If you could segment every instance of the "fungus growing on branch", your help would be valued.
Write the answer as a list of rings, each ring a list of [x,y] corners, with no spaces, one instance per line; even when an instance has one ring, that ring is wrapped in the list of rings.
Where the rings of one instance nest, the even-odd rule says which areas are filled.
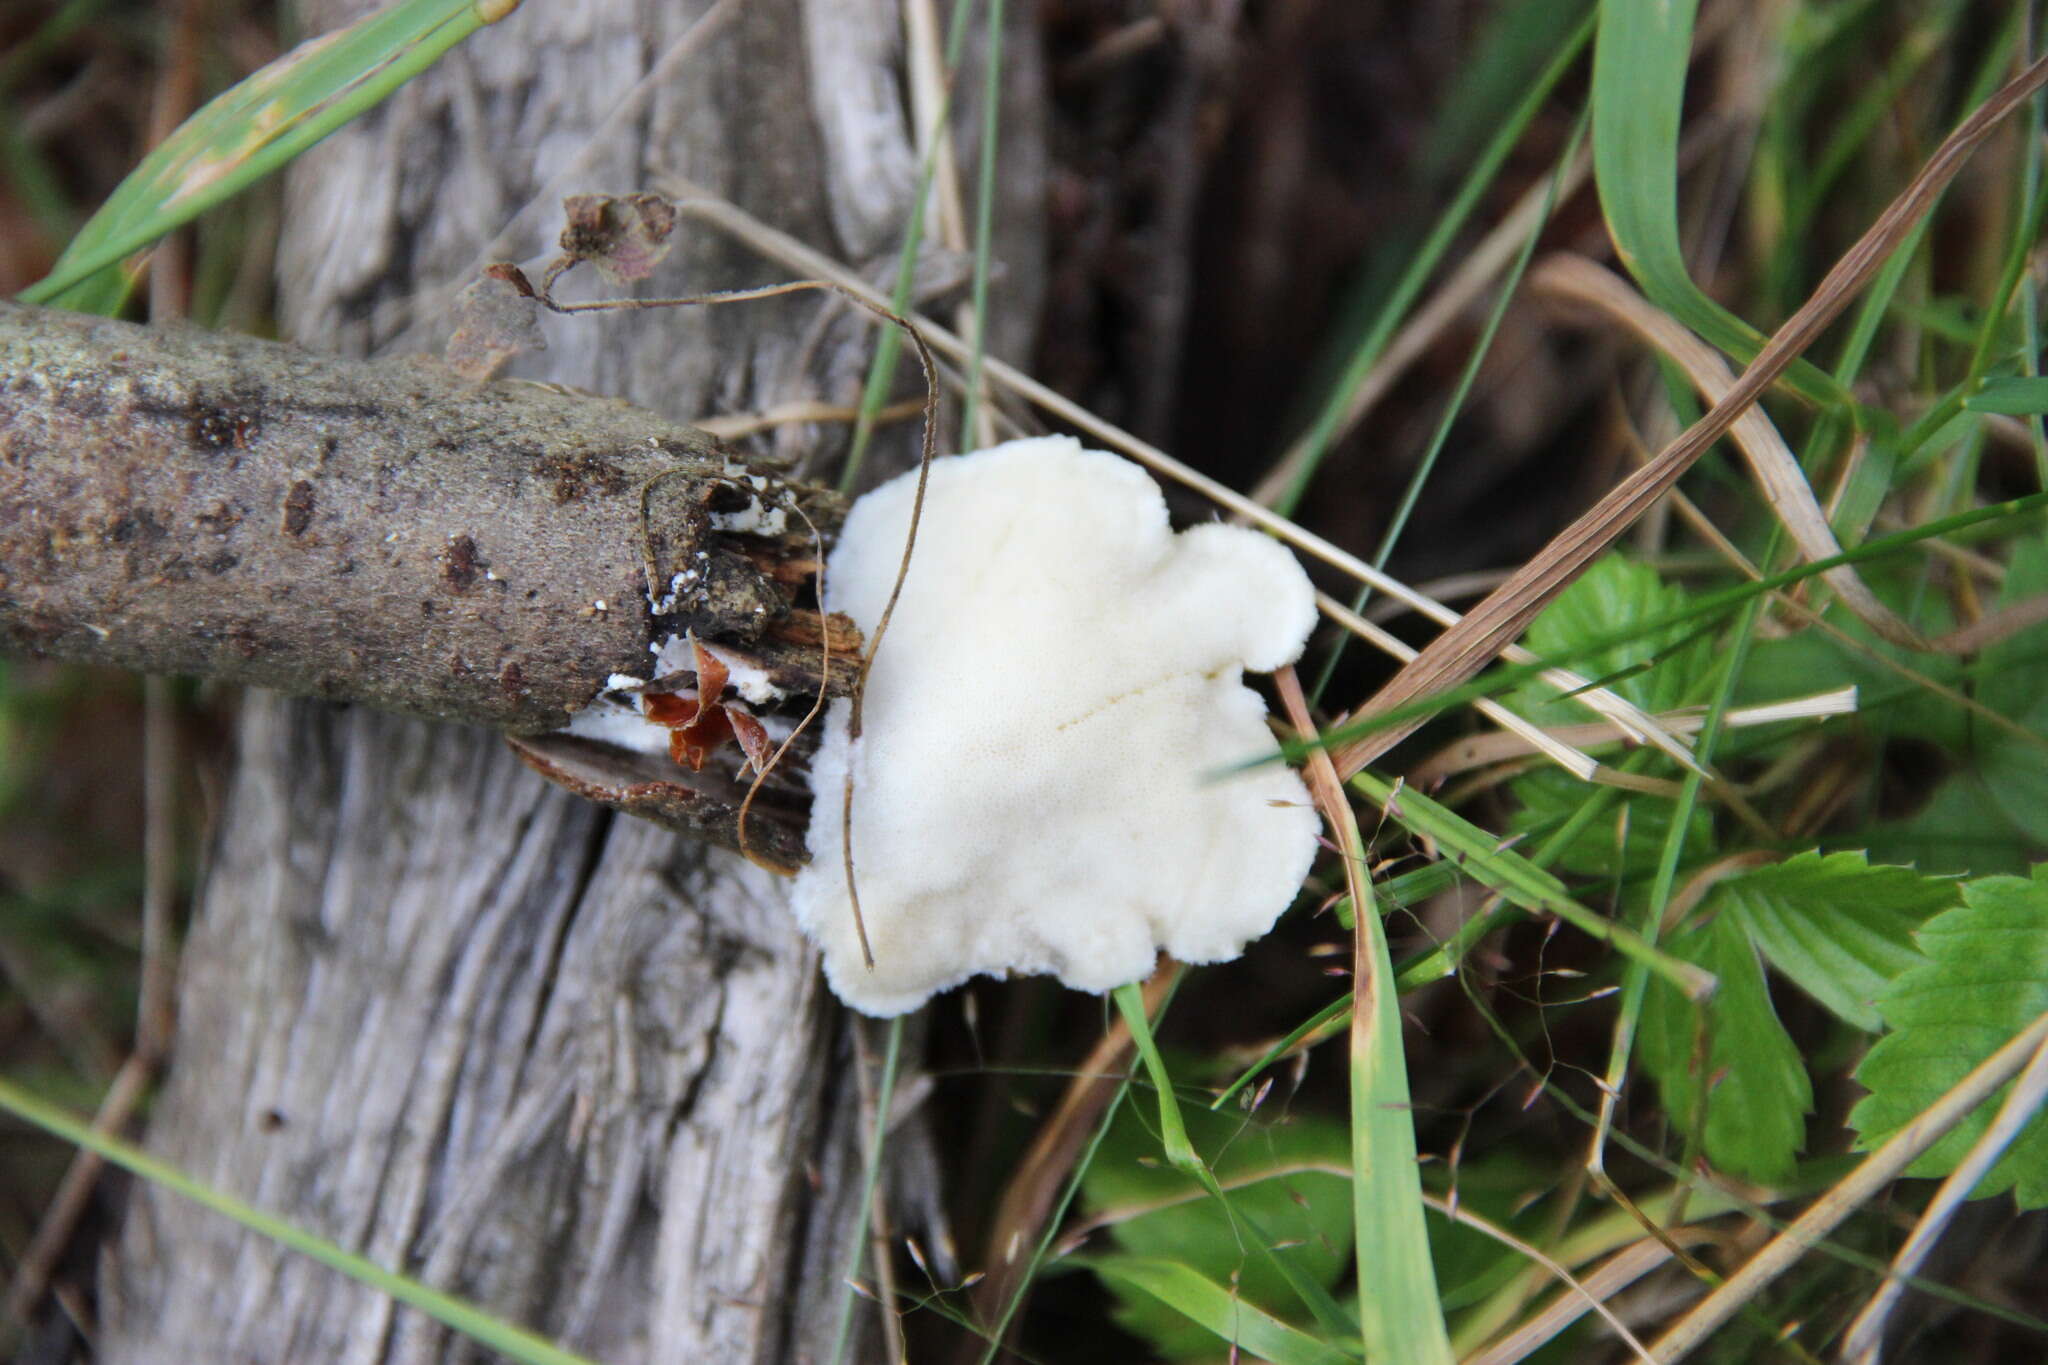
[[[812,772],[811,860],[795,880],[794,908],[840,998],[868,1014],[899,1014],[976,974],[1055,973],[1069,986],[1098,993],[1149,974],[1161,949],[1189,963],[1229,959],[1269,929],[1294,896],[1317,850],[1318,818],[1298,777],[1282,765],[1240,766],[1275,749],[1261,698],[1242,683],[1243,669],[1271,671],[1297,659],[1315,620],[1312,585],[1284,548],[1257,532],[1215,524],[1173,533],[1162,494],[1139,467],[1066,438],[1037,438],[934,463],[907,583],[867,679],[861,737],[850,740],[850,703],[835,701]],[[853,508],[827,566],[825,601],[871,635],[899,569],[915,488],[914,473],[867,494]],[[842,788],[852,765],[853,868],[874,965],[865,965],[843,866]]]

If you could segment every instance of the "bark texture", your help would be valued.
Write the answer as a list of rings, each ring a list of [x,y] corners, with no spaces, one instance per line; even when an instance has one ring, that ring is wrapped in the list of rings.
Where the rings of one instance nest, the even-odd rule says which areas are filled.
[[[238,768],[186,953],[175,1069],[150,1126],[151,1147],[194,1174],[607,1362],[820,1359],[831,1337],[856,1193],[845,1033],[771,876],[733,857],[606,814],[540,782],[484,732],[255,694],[243,705]],[[886,243],[877,166],[913,162],[895,97],[896,8],[879,0],[745,0],[723,31],[592,145],[591,135],[704,8],[671,0],[530,3],[329,143],[294,174],[283,253],[287,324],[300,339],[348,353],[431,345],[442,301],[547,179],[576,165],[565,190],[630,190],[676,170],[805,238],[860,261]],[[159,1192],[140,1188],[105,1267],[101,1351],[108,1361],[386,1362],[479,1359],[482,1353],[433,1324]],[[643,402],[679,418],[827,396],[863,364],[870,331],[833,305],[802,300],[554,328],[546,377]],[[754,283],[773,274],[709,235],[682,243],[648,288],[666,291]],[[1001,245],[1013,290],[1036,278],[1028,238]],[[331,28],[361,7],[307,0],[309,30]],[[800,457],[822,433],[784,428],[779,453]],[[539,254],[553,233],[536,224],[516,249]],[[1028,137],[1031,111],[1020,102],[1005,125]]]
[[[705,434],[618,401],[522,382],[473,385],[424,356],[371,364],[187,328],[155,329],[0,302],[0,646],[158,673],[195,674],[524,732],[555,730],[614,673],[648,674],[650,641],[687,630],[723,642],[752,644],[791,608],[793,594],[755,561],[810,559],[815,550],[805,527],[781,537],[720,533],[714,522],[768,502],[798,505],[828,534],[836,519],[837,497],[751,476]],[[687,581],[653,617],[646,590],[645,553],[652,552],[659,594],[679,571]],[[641,540],[641,488],[660,474],[649,493],[649,540]]]

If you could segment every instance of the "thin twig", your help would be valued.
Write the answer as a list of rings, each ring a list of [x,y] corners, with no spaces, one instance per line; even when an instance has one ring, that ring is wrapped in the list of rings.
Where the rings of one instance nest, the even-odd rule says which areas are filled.
[[[984,362],[984,374],[1054,418],[1070,425],[1168,479],[1177,482],[1287,544],[1447,627],[1460,621],[1459,614],[1310,531],[1177,460],[1164,451],[1069,400],[1012,365],[990,355]],[[673,173],[657,178],[659,190],[676,199],[678,210],[721,229],[765,258],[835,284],[881,308],[886,301],[849,268],[757,218],[713,192]],[[1654,743],[1685,767],[1694,766],[1686,745],[1668,734],[1624,698],[1564,669],[1547,676],[1574,681],[1564,685],[1575,702],[1611,719],[1633,738]],[[973,349],[963,340],[923,314],[908,314],[937,353],[964,364]],[[1511,646],[1506,656],[1518,662],[1535,661],[1527,652]]]
[[[891,591],[868,639],[852,689],[848,741],[849,756],[842,792],[842,865],[863,962],[871,971],[875,964],[858,894],[853,844],[853,774],[852,747],[861,737],[865,693],[869,675],[906,581],[923,512],[931,466],[936,454],[939,389],[936,360],[918,325],[887,307],[862,288],[823,278],[785,282],[774,285],[659,298],[613,298],[562,303],[552,297],[553,286],[579,262],[567,255],[550,264],[537,288],[518,282],[534,299],[552,312],[624,311],[709,305],[763,300],[800,292],[823,291],[838,294],[880,319],[905,331],[918,355],[927,389],[919,467],[903,552]],[[643,514],[646,491],[642,490]]]
[[[1900,1130],[1652,1344],[1651,1351],[1666,1365],[1675,1365],[1823,1239],[1855,1209],[1874,1196],[2029,1063],[2048,1038],[2048,1013],[2044,1013]]]
[[[1970,115],[1943,142],[1916,176],[1831,270],[1811,296],[1770,339],[1725,395],[1698,421],[1541,550],[1505,584],[1477,605],[1459,624],[1447,630],[1367,702],[1344,719],[1348,723],[1388,711],[1471,679],[1521,633],[1532,619],[1645,510],[1744,413],[1841,312],[1927,212],[1981,142],[2048,79],[2048,57],[2034,63]],[[1339,772],[1349,776],[1422,726],[1427,715],[1389,725],[1344,747],[1338,758]]]
[[[1839,1351],[1841,1358],[1850,1365],[1878,1365],[1887,1319],[1958,1209],[2048,1101],[2048,1039],[2038,1046],[1990,1126],[1941,1186],[1894,1259],[1882,1285],[1851,1326]]]

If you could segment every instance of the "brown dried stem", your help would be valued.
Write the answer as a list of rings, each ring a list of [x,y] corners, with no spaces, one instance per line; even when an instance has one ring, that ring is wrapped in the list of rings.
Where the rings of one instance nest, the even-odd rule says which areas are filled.
[[[1530,621],[1672,485],[1767,389],[1849,303],[1923,217],[1978,145],[2048,79],[2048,59],[2041,59],[2003,87],[1950,134],[1905,189],[1839,261],[1804,305],[1776,332],[1731,387],[1706,414],[1557,537],[1454,626],[1445,631],[1343,723],[1394,710],[1430,694],[1454,688],[1473,677],[1521,634]],[[1417,729],[1426,716],[1397,722],[1343,747],[1337,755],[1339,772],[1348,777]]]

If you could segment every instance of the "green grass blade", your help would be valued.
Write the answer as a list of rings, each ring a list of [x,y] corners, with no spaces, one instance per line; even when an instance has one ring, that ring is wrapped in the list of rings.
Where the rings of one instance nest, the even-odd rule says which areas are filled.
[[[1130,1089],[1128,1075],[1119,1079],[1098,1123],[1068,1177],[1059,1199],[1044,1221],[1043,1229],[1014,1292],[1005,1304],[992,1329],[987,1332],[985,1350],[978,1365],[994,1365],[1004,1350],[1004,1342],[1009,1326],[1043,1263],[1090,1166],[1116,1119]]]
[[[1549,180],[1541,211],[1500,284],[1486,320],[1447,401],[1429,443],[1409,479],[1373,558],[1374,568],[1385,568],[1465,407],[1500,328],[1553,213],[1568,170],[1578,155],[1587,122],[1582,116]],[[1328,652],[1309,693],[1312,707],[1320,704],[1353,637],[1343,631]],[[1351,603],[1353,613],[1363,614],[1372,589],[1369,584],[1360,586]]]
[[[1974,396],[1964,400],[1964,409],[1975,412],[2020,416],[2037,415],[2048,411],[2048,377],[2018,376],[1986,381]]]
[[[903,1020],[900,1015],[888,1021],[883,1065],[875,1094],[875,1114],[871,1140],[865,1155],[861,1198],[846,1271],[830,1360],[836,1365],[846,1360],[852,1337],[852,1321],[857,1296],[854,1289],[868,1244],[870,1223],[893,1103],[903,1035]],[[884,1311],[895,1311],[894,1305],[884,1303]]]
[[[1705,295],[1692,279],[1679,241],[1677,199],[1679,133],[1697,0],[1602,0],[1593,66],[1594,172],[1603,211],[1620,258],[1653,302],[1715,345],[1746,363],[1763,346],[1764,335]],[[1825,404],[1845,404],[1850,400],[1834,381],[1808,362],[1795,360],[1784,381],[1808,399]]]
[[[1612,943],[1617,950],[1662,978],[1691,999],[1703,999],[1712,992],[1713,978],[1696,966],[1659,951],[1634,931],[1582,906],[1568,894],[1562,882],[1511,850],[1500,848],[1500,837],[1473,824],[1409,787],[1399,789],[1368,771],[1353,776],[1350,785],[1386,810],[1391,818],[1421,837],[1439,842],[1471,876],[1524,910],[1538,914],[1552,914],[1591,935]]]
[[[1373,904],[1357,906],[1358,961],[1364,976],[1355,986],[1371,1013],[1365,1020],[1354,1014],[1349,1068],[1355,1240],[1362,1335],[1368,1361],[1426,1365],[1450,1365],[1452,1357],[1426,1228],[1409,1087],[1406,1078],[1399,999],[1381,918]]]
[[[1329,1028],[1348,1016],[1354,997],[1352,993],[1347,992],[1320,1009],[1273,1044],[1222,1091],[1210,1105],[1211,1110],[1219,1110],[1278,1060],[1290,1054],[1308,1038]]]
[[[22,292],[21,301],[108,312],[126,291],[125,280],[87,283],[143,247],[276,170],[389,95],[463,39],[516,9],[518,0],[408,0],[294,49],[208,103],[144,159],[73,240],[47,277]]]
[[[1285,458],[1298,462],[1294,477],[1272,506],[1283,516],[1292,515],[1346,417],[1351,398],[1377,362],[1404,318],[1509,156],[1558,83],[1570,72],[1593,31],[1590,19],[1576,27],[1486,147],[1364,333],[1345,360],[1340,378],[1332,385],[1312,423]]]
[[[955,0],[949,24],[944,66],[949,78],[946,94],[941,98],[927,152],[924,156],[897,260],[897,270],[890,298],[890,309],[902,317],[910,312],[917,259],[924,240],[925,221],[951,108],[951,73],[957,71],[972,0]],[[900,328],[881,328],[868,370],[848,454],[842,467],[838,490],[849,495],[854,491],[880,413],[897,373],[903,340]]]
[[[1276,1365],[1347,1365],[1354,1357],[1295,1328],[1176,1261],[1132,1256],[1090,1257],[1083,1263],[1105,1278],[1151,1296],[1238,1347]]]
[[[1638,957],[1624,968],[1594,1149],[1593,1169],[1604,1173],[1604,1148],[1616,1099],[1626,1084],[1645,1006],[1649,981],[1648,962]],[[1703,788],[1702,773],[1696,769],[1685,774],[1640,920],[1640,939],[1654,948],[1675,886],[1686,830]],[[1711,763],[1722,720],[1730,703],[1762,605],[1762,598],[1750,602],[1735,633],[1716,694],[1709,707],[1695,752],[1702,764]],[[1696,1115],[1687,1127],[1688,1159],[1697,1148],[1704,1116]],[[1776,553],[1778,538],[1774,533],[1767,555]]]
[[[430,1317],[486,1347],[524,1365],[594,1365],[588,1359],[558,1347],[535,1334],[500,1320],[477,1306],[405,1277],[187,1176],[183,1172],[125,1142],[102,1133],[5,1080],[0,1080],[0,1109],[95,1154],[108,1163],[192,1201]]]
[[[987,330],[987,309],[1002,94],[1002,33],[1006,0],[990,0],[987,14],[982,133],[979,152],[971,304],[973,324],[961,427],[963,445],[980,445],[975,429],[982,390]]]
[[[1915,544],[1972,528],[2021,519],[2048,507],[2048,493],[2037,493],[1961,512],[1867,541],[1853,550],[1804,563],[1780,573],[1695,597],[1689,606],[1663,614],[1629,628],[1595,638],[1571,653],[1529,663],[1503,666],[1476,680],[1324,731],[1312,740],[1290,740],[1280,745],[1275,755],[1245,761],[1238,770],[1278,761],[1295,761],[1318,748],[1335,748],[1417,716],[1432,715],[1483,697],[1496,696],[1536,677],[1545,667],[1567,665],[1638,637],[1734,610],[1756,597],[1819,575],[1836,566],[1879,560]]]
[[[1323,1286],[1306,1276],[1289,1258],[1276,1255],[1273,1240],[1241,1210],[1236,1208],[1188,1137],[1176,1093],[1146,1015],[1142,986],[1135,983],[1116,989],[1115,1000],[1131,1032],[1136,1047],[1159,1096],[1159,1121],[1163,1152],[1171,1166],[1196,1180],[1219,1203],[1233,1223],[1241,1226],[1258,1252],[1279,1272],[1328,1333],[1338,1336],[1353,1336],[1359,1327]]]

